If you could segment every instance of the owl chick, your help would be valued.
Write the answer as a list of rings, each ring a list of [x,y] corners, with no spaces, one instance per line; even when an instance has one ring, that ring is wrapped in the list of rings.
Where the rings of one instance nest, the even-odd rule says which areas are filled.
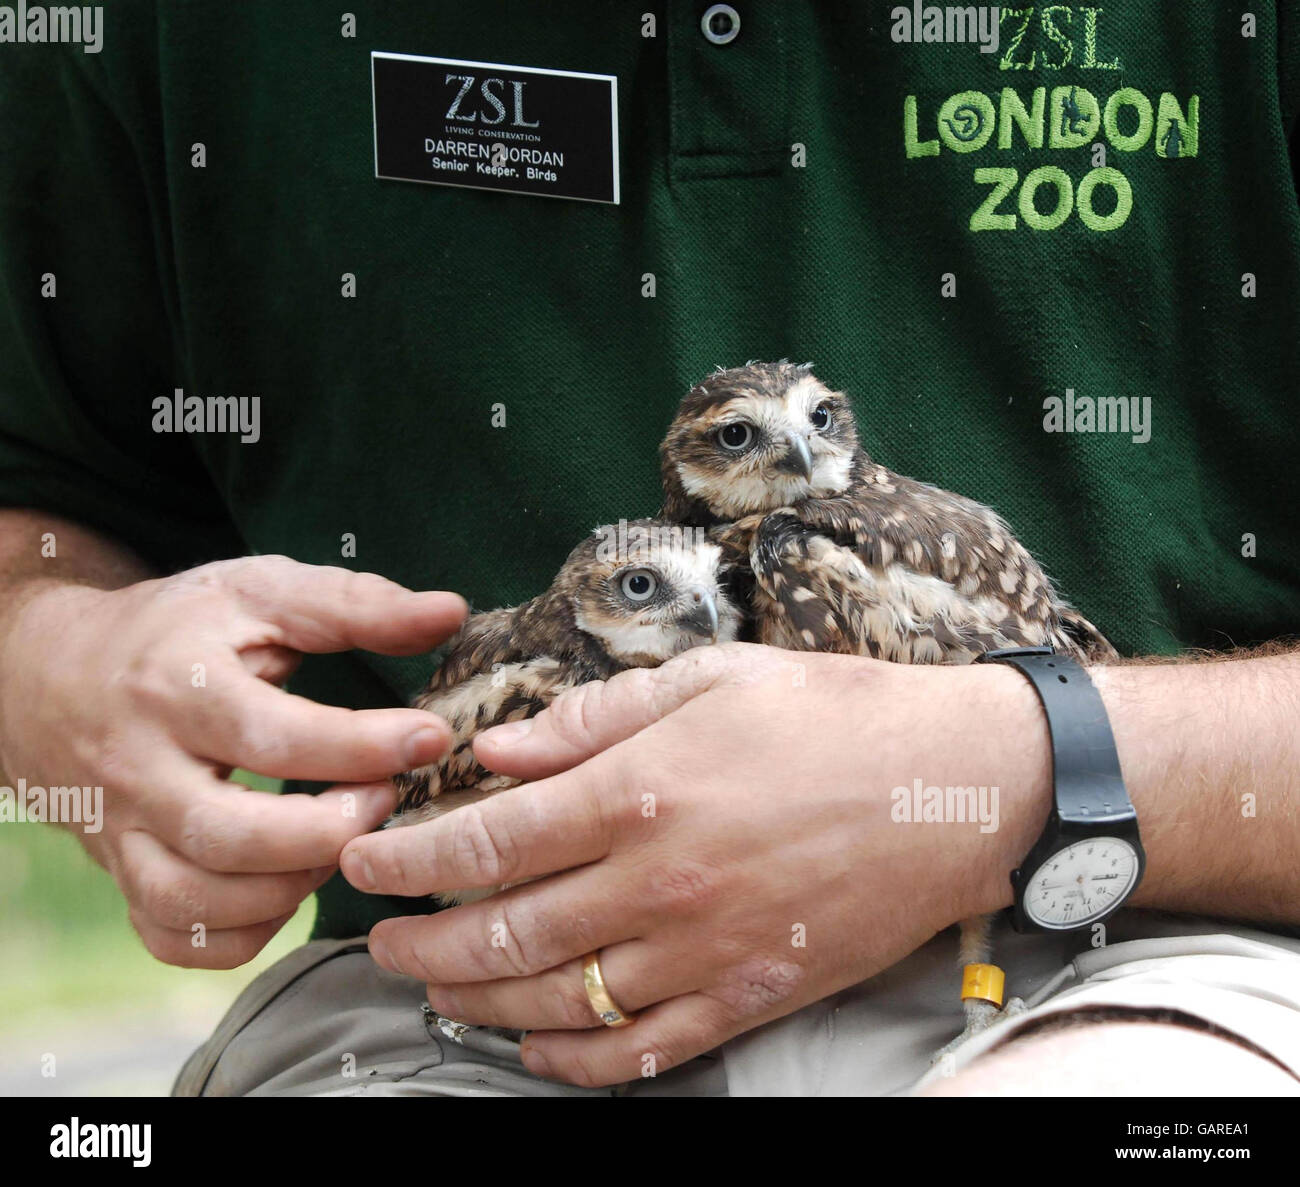
[[[1058,595],[1046,574],[995,511],[968,498],[894,473],[871,459],[859,443],[853,411],[845,395],[829,390],[806,366],[780,361],[716,371],[686,395],[661,447],[665,519],[709,527],[730,560],[752,572],[751,608],[757,641],[793,650],[837,652],[908,663],[964,664],[995,648],[1049,645],[1084,662],[1112,658],[1117,654],[1101,633]],[[990,918],[964,921],[959,956],[963,965],[988,961]],[[996,1006],[973,998],[966,1001],[967,1035],[985,1027],[996,1015]]]
[[[899,475],[872,461],[860,445],[848,398],[825,387],[807,367],[781,363],[753,364],[712,374],[687,395],[661,446],[665,520],[709,526],[732,558],[752,563],[758,641],[797,650],[833,651],[912,663],[965,663],[994,648],[1050,644],[1080,659],[1114,658],[1116,652],[1096,628],[1062,600],[1041,568],[995,511],[966,497]]]
[[[449,644],[449,653],[413,706],[441,715],[452,728],[451,748],[440,761],[395,777],[400,803],[388,826],[416,825],[515,785],[520,781],[493,774],[477,763],[471,748],[475,734],[492,726],[536,715],[566,689],[634,667],[653,667],[695,646],[735,640],[743,618],[727,588],[721,548],[700,530],[645,519],[599,528],[573,550],[546,592],[518,606],[474,614]],[[484,898],[502,888],[447,891],[437,897],[448,906]]]

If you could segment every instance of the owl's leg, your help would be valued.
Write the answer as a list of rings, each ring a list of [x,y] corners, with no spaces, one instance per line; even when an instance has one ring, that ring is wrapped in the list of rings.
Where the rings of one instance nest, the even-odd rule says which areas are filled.
[[[800,651],[849,654],[878,655],[864,622],[864,612],[878,605],[874,577],[854,554],[807,528],[792,511],[783,509],[766,515],[755,534],[749,562],[758,588],[754,601],[759,640]]]
[[[963,969],[962,1003],[965,1016],[965,1025],[962,1033],[932,1056],[932,1064],[938,1063],[972,1037],[984,1031],[1001,1019],[1021,1013],[1025,1008],[1022,999],[1010,998],[1003,1007],[1004,976],[1002,970],[988,962],[992,952],[990,933],[993,917],[987,915],[964,920],[960,925],[959,959]]]

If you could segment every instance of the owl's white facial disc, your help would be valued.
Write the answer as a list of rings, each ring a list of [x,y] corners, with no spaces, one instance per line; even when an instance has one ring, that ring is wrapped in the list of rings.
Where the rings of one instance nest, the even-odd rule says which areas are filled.
[[[811,374],[791,384],[780,398],[747,391],[710,410],[707,423],[701,426],[711,446],[711,453],[693,447],[681,460],[677,469],[686,494],[705,503],[715,515],[729,519],[774,509],[808,497],[827,497],[843,492],[849,483],[854,446],[839,433],[818,431],[813,424],[814,411],[833,395]],[[755,434],[753,447],[730,456],[718,440],[718,434],[729,425],[747,425]],[[798,438],[805,444],[811,459],[811,475],[791,472],[781,464]],[[847,407],[835,407],[833,417],[852,417]]]
[[[580,629],[598,640],[613,659],[634,666],[652,666],[696,646],[732,641],[738,637],[741,616],[720,585],[721,548],[705,539],[698,529],[674,527],[649,542],[643,540],[626,549],[609,579],[607,596],[582,602],[575,609],[575,621]],[[622,592],[622,581],[630,574],[648,574],[655,588],[642,605],[632,601]],[[710,605],[716,615],[716,634],[709,633]]]

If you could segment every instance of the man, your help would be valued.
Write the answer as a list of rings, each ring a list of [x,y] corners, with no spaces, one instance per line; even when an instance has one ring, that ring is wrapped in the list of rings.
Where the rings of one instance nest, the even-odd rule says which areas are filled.
[[[793,355],[854,396],[866,448],[891,466],[995,505],[1078,606],[1130,656],[1266,643],[1294,631],[1300,609],[1295,420],[1300,222],[1288,148],[1300,108],[1300,28],[1275,4],[1169,15],[1160,4],[1003,9],[992,35],[857,5],[671,5],[640,15],[614,5],[365,4],[341,15],[302,1],[266,7],[122,4],[107,12],[102,46],[2,44],[0,230],[5,293],[0,364],[0,495],[5,511],[0,761],[10,779],[105,786],[106,826],[86,846],[116,877],[144,943],[163,960],[227,968],[255,955],[306,894],[318,892],[317,939],[246,996],[182,1077],[181,1091],[361,1091],[340,1069],[343,1052],[373,1071],[362,1090],[539,1092],[633,1082],[633,1091],[907,1091],[959,1025],[949,924],[1011,903],[1008,879],[1039,834],[1053,794],[1045,717],[1025,679],[1010,668],[919,669],[808,655],[800,686],[780,652],[719,649],[573,697],[521,737],[484,740],[499,770],[547,783],[421,828],[367,836],[392,807],[384,777],[437,755],[446,737],[437,721],[401,708],[464,609],[454,589],[479,606],[510,604],[536,592],[584,528],[657,505],[654,447],[684,389],[714,364]],[[1298,661],[1284,651],[1229,663],[1118,667],[1095,672],[1149,860],[1134,907],[1081,937],[996,935],[1013,991],[1043,988],[1062,970],[1079,984],[962,1049],[928,1090],[1188,1090],[1293,1091],[1300,1053],[1295,982]],[[563,108],[516,67],[617,77],[618,204],[496,190],[492,150],[579,133],[593,159],[614,159],[604,91]],[[892,790],[915,782],[1000,788],[999,827],[894,824]],[[376,136],[430,138],[429,175],[454,182],[447,142],[488,121],[480,188],[376,175]],[[415,77],[437,124],[394,125],[372,80],[371,51],[444,59]],[[439,887],[494,883],[554,875],[466,909],[411,918]],[[234,766],[334,791],[272,800],[222,783]],[[591,952],[631,1027],[598,1027],[581,976]],[[525,1043],[419,1016],[425,983],[437,1015],[534,1032]],[[819,1047],[830,1011],[848,1042]],[[1043,1027],[1059,1008],[1088,1026]],[[338,1017],[328,1038],[302,1024]]]

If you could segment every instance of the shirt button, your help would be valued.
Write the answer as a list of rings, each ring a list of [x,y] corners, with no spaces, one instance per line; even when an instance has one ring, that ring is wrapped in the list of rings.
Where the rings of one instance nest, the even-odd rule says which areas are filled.
[[[729,4],[714,4],[705,11],[701,20],[701,30],[708,41],[719,46],[728,44],[736,38],[740,30],[741,19],[737,10]]]

